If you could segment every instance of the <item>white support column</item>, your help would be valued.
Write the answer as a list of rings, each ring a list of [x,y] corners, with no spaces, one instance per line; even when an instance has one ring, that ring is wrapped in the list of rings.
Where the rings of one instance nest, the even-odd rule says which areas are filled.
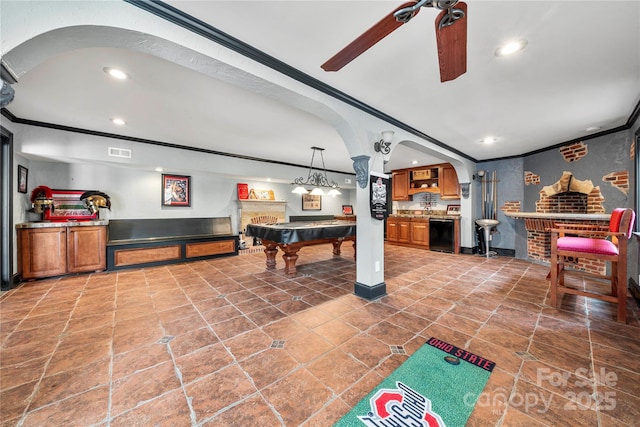
[[[370,204],[370,175],[369,162],[374,163],[379,160],[379,169],[382,169],[382,160],[374,157],[373,161],[369,161],[369,155],[352,157],[357,175],[358,184],[356,188],[357,234],[356,246],[357,260],[356,264],[357,268],[356,281],[354,288],[355,294],[366,299],[376,299],[386,294],[386,284],[384,280],[384,221],[378,220],[371,217]],[[368,165],[365,170],[364,165]]]

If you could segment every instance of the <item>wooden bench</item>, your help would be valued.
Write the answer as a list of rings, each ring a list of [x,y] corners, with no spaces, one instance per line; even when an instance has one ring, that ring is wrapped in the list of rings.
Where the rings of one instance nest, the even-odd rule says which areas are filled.
[[[107,245],[107,270],[117,270],[126,268],[145,267],[199,260],[223,256],[238,255],[238,236],[231,233],[231,217],[219,218],[182,218],[160,219],[132,219],[110,220],[108,228],[109,235]]]

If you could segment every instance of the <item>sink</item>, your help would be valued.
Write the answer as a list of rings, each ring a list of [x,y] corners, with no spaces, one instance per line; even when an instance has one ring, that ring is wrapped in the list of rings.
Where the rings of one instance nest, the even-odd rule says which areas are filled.
[[[497,225],[501,222],[500,221],[493,219],[478,219],[477,221],[476,219],[476,224],[482,227],[493,226]]]

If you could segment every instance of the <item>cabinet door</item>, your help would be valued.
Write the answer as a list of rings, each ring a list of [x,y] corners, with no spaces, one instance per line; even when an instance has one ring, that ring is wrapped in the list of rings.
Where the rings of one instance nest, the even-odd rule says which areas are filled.
[[[67,236],[68,272],[72,273],[104,270],[106,267],[106,226],[80,226],[78,227],[69,227]]]
[[[423,220],[419,221],[411,221],[411,243],[428,247],[429,243],[429,225],[428,220]]]
[[[18,251],[19,271],[22,279],[31,279],[62,275],[66,273],[66,256],[67,250],[66,227],[53,227],[49,228],[18,229]]]
[[[399,201],[410,200],[410,197],[408,193],[409,185],[409,170],[400,170],[392,172],[392,200]]]
[[[460,193],[458,180],[457,175],[455,170],[452,166],[448,165],[442,167],[440,181],[440,193],[441,199],[460,199]]]
[[[397,220],[388,217],[387,222],[387,231],[386,240],[392,242],[397,242],[398,240],[398,224]]]
[[[410,222],[408,221],[399,221],[398,224],[398,236],[397,241],[403,243],[410,243],[411,239],[411,235]]]

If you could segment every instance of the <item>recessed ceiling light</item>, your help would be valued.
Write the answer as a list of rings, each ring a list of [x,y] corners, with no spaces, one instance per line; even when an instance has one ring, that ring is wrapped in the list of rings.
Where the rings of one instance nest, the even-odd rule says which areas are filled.
[[[411,161],[411,164],[415,164],[414,165],[418,164],[418,161],[416,160]]]
[[[496,49],[494,55],[498,57],[507,56],[515,53],[524,49],[528,43],[526,39],[521,39],[516,41],[512,41],[505,44]]]
[[[124,80],[128,79],[128,75],[123,71],[115,68],[109,67],[104,67],[103,70],[105,73],[114,78],[120,80]]]
[[[156,166],[155,171],[160,172],[164,171],[163,170],[163,168],[161,167],[157,167]]]
[[[586,129],[587,132],[591,132],[596,131],[602,129],[600,126],[591,126]]]
[[[482,142],[485,144],[491,144],[495,142],[497,138],[489,136],[484,138],[483,137]]]
[[[113,123],[120,126],[124,125],[127,122],[121,118],[113,118],[111,119],[112,123]]]

